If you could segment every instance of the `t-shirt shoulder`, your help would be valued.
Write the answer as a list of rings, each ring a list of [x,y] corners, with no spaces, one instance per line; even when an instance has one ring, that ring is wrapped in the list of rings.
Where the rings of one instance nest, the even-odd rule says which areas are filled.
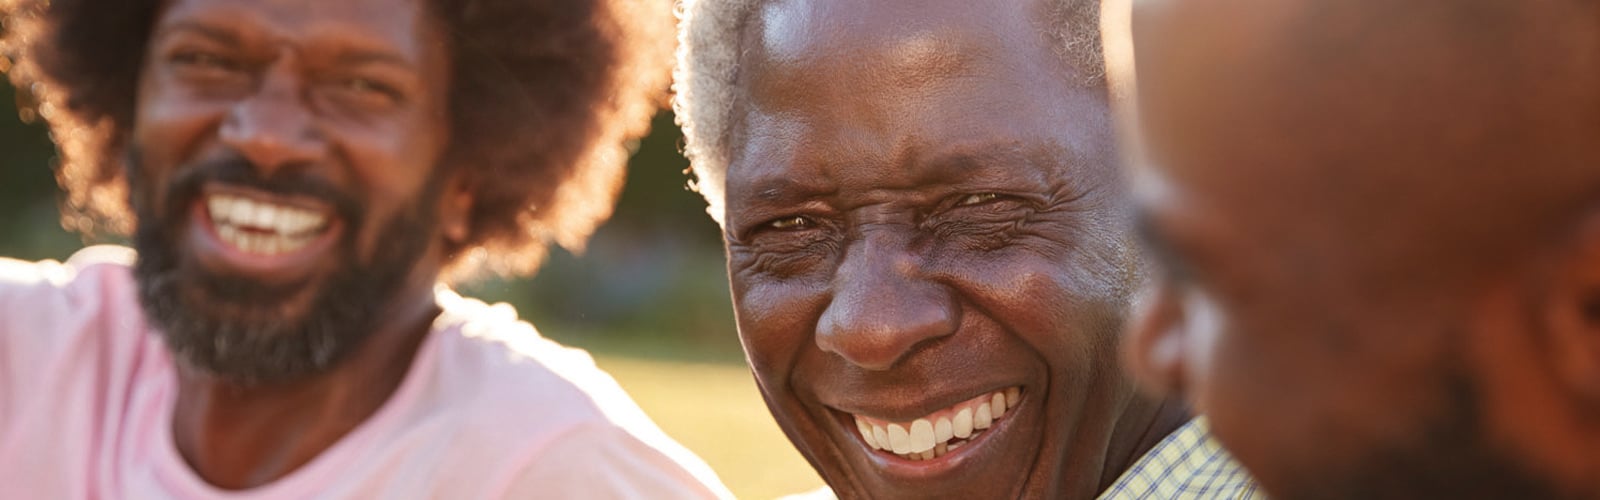
[[[575,427],[552,441],[540,455],[530,460],[506,482],[504,498],[654,499],[686,499],[733,498],[708,469],[685,467],[681,460],[641,441],[635,436],[618,427],[596,423]]]
[[[586,456],[596,462],[608,462],[611,453],[628,448],[642,451],[624,464],[639,469],[637,485],[666,480],[692,491],[709,492],[688,497],[726,497],[725,491],[709,467],[659,429],[607,372],[598,368],[588,353],[545,338],[530,324],[519,319],[510,304],[486,304],[440,287],[436,295],[443,312],[433,327],[439,340],[437,366],[441,376],[461,377],[448,386],[471,389],[456,392],[457,404],[474,407],[476,411],[461,413],[474,420],[470,425],[487,433],[483,436],[503,441],[508,438],[525,440],[523,464],[558,463],[573,447],[595,446]],[[505,436],[505,429],[523,429],[525,436]]]
[[[85,270],[96,271],[113,271],[130,267],[136,256],[130,248],[108,245],[98,245],[84,248],[76,252],[64,263],[52,260],[30,262],[0,256],[0,287],[0,291],[7,293],[38,287],[64,288],[71,284],[80,272]]]
[[[0,422],[37,388],[25,385],[46,367],[63,361],[70,355],[92,360],[103,350],[132,347],[141,339],[116,337],[124,332],[138,329],[142,323],[129,266],[133,256],[130,249],[106,246],[85,248],[65,262],[50,261],[28,262],[0,257]],[[115,336],[117,342],[104,341]]]
[[[134,255],[130,249],[110,246],[96,246],[80,250],[64,263],[51,260],[30,262],[0,257],[0,336],[26,330],[35,333],[29,337],[48,336],[45,332],[62,332],[61,323],[97,315],[102,309],[136,306],[135,288],[130,270]],[[0,338],[0,342],[15,340]]]

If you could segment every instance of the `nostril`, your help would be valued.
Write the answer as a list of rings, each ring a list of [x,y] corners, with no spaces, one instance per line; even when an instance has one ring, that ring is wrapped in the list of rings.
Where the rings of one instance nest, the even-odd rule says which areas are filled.
[[[929,341],[954,334],[959,325],[959,312],[948,292],[939,285],[920,283],[882,292],[837,294],[819,320],[816,341],[823,351],[835,354],[858,366],[874,370],[887,370]]]

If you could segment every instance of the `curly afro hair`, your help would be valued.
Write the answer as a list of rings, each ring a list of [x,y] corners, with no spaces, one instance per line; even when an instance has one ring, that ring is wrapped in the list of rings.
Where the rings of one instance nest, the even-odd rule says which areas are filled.
[[[446,157],[450,167],[464,168],[475,198],[469,237],[455,253],[451,274],[486,270],[506,275],[532,273],[543,259],[550,241],[577,251],[599,224],[609,217],[623,180],[630,144],[648,130],[650,117],[665,104],[673,47],[671,5],[667,0],[423,0],[446,28],[453,64],[450,114],[453,142]],[[165,1],[159,0],[1,0],[0,64],[17,88],[25,119],[35,114],[46,121],[62,155],[56,176],[66,194],[62,209],[63,226],[89,236],[104,232],[127,234],[135,224],[127,203],[124,154],[134,117],[137,83],[151,29]]]

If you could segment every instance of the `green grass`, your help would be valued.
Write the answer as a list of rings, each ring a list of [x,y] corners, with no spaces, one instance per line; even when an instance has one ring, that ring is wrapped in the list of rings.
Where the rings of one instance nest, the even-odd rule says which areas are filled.
[[[598,365],[612,374],[661,428],[710,464],[739,499],[765,499],[812,490],[823,485],[822,481],[782,434],[764,405],[750,373],[742,363],[685,361],[602,352],[594,352]]]

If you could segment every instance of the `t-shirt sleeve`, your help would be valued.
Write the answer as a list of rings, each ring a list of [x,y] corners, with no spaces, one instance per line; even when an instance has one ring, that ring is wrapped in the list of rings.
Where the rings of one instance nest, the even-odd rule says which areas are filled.
[[[545,447],[513,478],[503,498],[595,499],[725,499],[733,497],[703,463],[691,455],[674,457],[671,451],[664,451],[648,445],[622,429],[606,423],[584,424],[564,434]]]

